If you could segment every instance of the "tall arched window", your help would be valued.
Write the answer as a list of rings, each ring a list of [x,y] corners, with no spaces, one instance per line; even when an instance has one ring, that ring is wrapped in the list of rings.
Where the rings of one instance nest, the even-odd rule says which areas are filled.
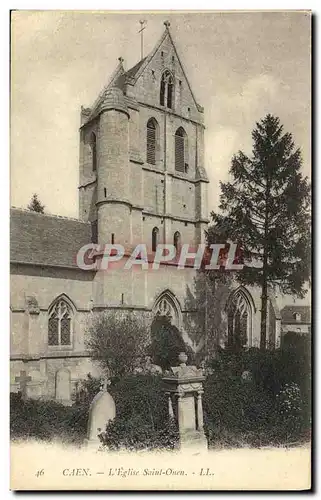
[[[168,108],[172,108],[173,100],[173,78],[171,74],[167,69],[163,74],[161,79],[160,94],[160,105],[165,106],[165,104]]]
[[[173,242],[177,252],[181,246],[181,236],[180,232],[176,231],[174,234]]]
[[[147,157],[147,163],[154,165],[156,164],[156,160],[157,138],[157,129],[158,125],[156,119],[152,118],[148,121],[147,126],[147,138],[146,136],[147,144],[147,149],[146,153]]]
[[[181,127],[175,132],[175,170],[181,172],[186,173],[188,169],[187,150],[187,136],[185,130]]]
[[[246,346],[251,347],[252,339],[252,300],[249,293],[244,289],[240,288],[231,296],[229,300],[227,313],[228,317],[228,345],[238,349]]]
[[[92,160],[92,170],[95,171],[97,170],[97,141],[96,134],[93,132],[92,131],[90,142],[91,142]]]
[[[164,75],[163,75],[161,80],[160,93],[160,105],[163,106],[165,105],[165,101],[166,87]]]
[[[60,298],[53,304],[49,311],[48,326],[48,346],[71,346],[72,328],[72,317],[73,315],[71,307],[65,299]]]
[[[160,316],[164,316],[174,325],[178,327],[180,326],[180,307],[178,302],[175,296],[168,290],[166,290],[157,299],[153,308],[153,312],[155,317]]]
[[[159,229],[156,227],[154,227],[152,231],[152,251],[155,252],[157,248],[158,241]]]

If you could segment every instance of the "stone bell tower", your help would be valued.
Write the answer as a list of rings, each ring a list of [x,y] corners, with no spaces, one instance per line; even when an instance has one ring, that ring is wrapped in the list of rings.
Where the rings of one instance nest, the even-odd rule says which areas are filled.
[[[80,179],[79,196],[80,218],[91,222],[99,243],[119,243],[126,247],[144,243],[153,251],[156,243],[187,243],[194,247],[204,241],[207,222],[207,187],[208,181],[204,164],[204,110],[196,101],[171,35],[169,22],[165,22],[165,30],[151,53],[128,70],[124,70],[122,57],[108,82],[90,109],[82,108],[80,135]]]

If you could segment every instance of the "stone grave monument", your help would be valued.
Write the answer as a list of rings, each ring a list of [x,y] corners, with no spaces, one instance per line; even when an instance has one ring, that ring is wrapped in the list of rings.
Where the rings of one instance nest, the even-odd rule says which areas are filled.
[[[98,449],[101,444],[99,437],[99,434],[105,431],[107,423],[115,418],[116,414],[116,409],[114,399],[108,391],[108,387],[109,381],[104,381],[98,394],[94,398],[90,406],[89,412],[87,436],[86,445],[90,447]]]
[[[185,449],[195,447],[200,450],[207,450],[207,441],[204,433],[203,422],[203,417],[202,400],[204,375],[202,369],[199,369],[195,366],[186,366],[187,356],[185,353],[180,353],[179,357],[180,365],[172,368],[166,372],[163,378],[164,390],[168,397],[169,412],[170,416],[174,418],[177,424],[179,432],[179,443],[180,449]]]
[[[66,406],[72,406],[71,395],[71,375],[69,370],[65,368],[61,368],[63,369],[58,370],[56,374],[56,378],[55,393],[56,401]]]

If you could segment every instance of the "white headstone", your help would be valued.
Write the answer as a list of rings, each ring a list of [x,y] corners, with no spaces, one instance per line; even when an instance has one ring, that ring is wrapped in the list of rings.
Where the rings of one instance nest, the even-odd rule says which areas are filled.
[[[91,404],[89,412],[88,427],[87,440],[88,438],[88,444],[100,445],[100,441],[98,435],[105,431],[107,423],[111,421],[115,418],[116,414],[116,408],[115,403],[113,398],[107,390],[106,384],[94,398]]]
[[[56,400],[66,405],[71,404],[71,375],[68,369],[63,368],[57,371],[56,376]]]

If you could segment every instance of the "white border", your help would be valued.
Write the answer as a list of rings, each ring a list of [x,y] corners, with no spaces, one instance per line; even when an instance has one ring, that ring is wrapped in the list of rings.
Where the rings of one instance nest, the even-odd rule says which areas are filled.
[[[28,2],[20,0],[14,3],[3,1],[0,8],[1,16],[1,49],[0,53],[1,61],[2,118],[1,125],[1,150],[3,157],[0,171],[2,192],[0,198],[2,247],[1,245],[2,267],[1,286],[0,291],[2,312],[1,317],[2,337],[2,347],[1,351],[4,358],[1,364],[1,392],[2,396],[1,415],[1,429],[3,441],[1,441],[2,467],[0,478],[1,498],[6,498],[10,495],[9,489],[9,471],[7,465],[9,461],[9,444],[8,439],[9,417],[8,391],[9,381],[9,276],[7,264],[9,260],[9,141],[8,119],[9,115],[9,67],[8,63],[9,45],[9,9],[44,10],[134,10],[150,10],[151,2],[143,1],[132,2],[121,0],[110,2],[93,0],[89,2],[82,1],[59,0],[43,2],[39,1]],[[228,0],[218,2],[187,0],[183,2],[178,0],[157,0],[152,3],[153,10],[286,10],[307,10],[312,9],[316,16],[320,13],[319,3],[315,0],[306,5],[302,0],[258,2],[250,1],[240,2]],[[320,177],[317,172],[319,158],[317,148],[320,137],[319,131],[317,129],[314,136],[316,155],[314,162],[316,188],[314,194],[316,200],[314,213],[315,219],[320,212],[318,190],[320,186]],[[317,82],[317,66],[319,62],[319,44],[316,38],[315,79],[315,86]],[[315,364],[317,368],[320,358],[320,340],[317,346],[314,342],[317,353]],[[319,301],[315,303],[314,324],[317,325],[316,311],[320,310],[321,305]],[[317,258],[320,254],[317,238],[316,237],[315,259],[317,265]],[[315,468],[315,476],[319,478],[320,466],[316,459]],[[320,370],[315,369],[316,378],[315,385],[319,382]],[[321,220],[316,222],[316,233],[320,232]],[[314,109],[315,117],[319,115],[319,105]],[[320,277],[320,265],[316,269],[318,279]],[[316,338],[318,333],[315,326],[314,332]],[[65,493],[59,495],[64,497]]]

